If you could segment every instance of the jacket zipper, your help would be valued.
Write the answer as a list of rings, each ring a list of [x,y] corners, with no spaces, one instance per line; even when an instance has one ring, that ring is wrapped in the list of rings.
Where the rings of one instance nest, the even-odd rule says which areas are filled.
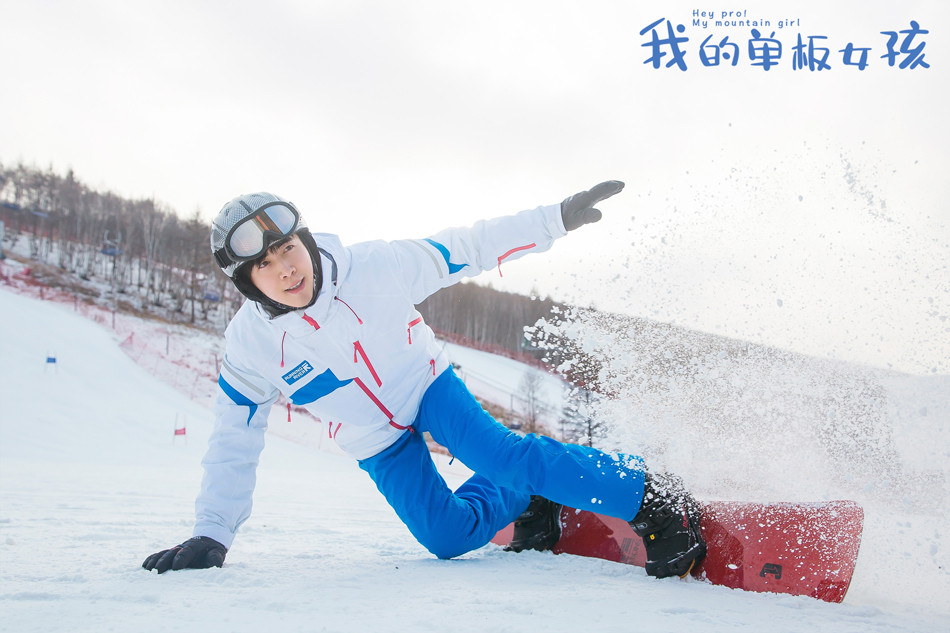
[[[363,381],[359,377],[355,377],[353,380],[376,405],[389,420],[390,425],[400,430],[408,430],[414,433],[414,429],[410,426],[406,426],[400,425],[394,422],[392,413],[388,410]]]
[[[507,252],[499,257],[498,258],[498,266],[499,276],[503,277],[501,270],[501,265],[502,261],[514,253],[523,250],[533,248],[537,245],[534,243],[512,249]]]
[[[357,340],[354,344],[354,363],[358,363],[358,358],[361,357],[371,373],[378,387],[382,387],[382,382],[369,359],[368,358],[360,342]]]
[[[422,322],[423,318],[421,316],[416,319],[408,323],[407,331],[408,333],[408,341],[410,345],[412,344],[411,333],[411,328],[416,325]]]

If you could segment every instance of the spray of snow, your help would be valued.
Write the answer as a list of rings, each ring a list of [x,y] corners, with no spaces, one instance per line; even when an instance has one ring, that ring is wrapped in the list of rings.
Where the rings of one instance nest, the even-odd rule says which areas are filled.
[[[888,565],[872,570],[860,565],[854,581],[887,601],[892,591],[906,592],[907,599],[926,602],[950,591],[949,557],[941,533],[950,508],[948,490],[950,454],[950,376],[913,376],[813,357],[646,320],[574,309],[555,322],[539,323],[537,338],[553,346],[572,340],[574,348],[593,356],[601,365],[596,388],[611,397],[596,400],[594,413],[607,429],[601,448],[641,454],[651,467],[681,474],[701,498],[769,501],[857,500],[867,511],[864,547]]]

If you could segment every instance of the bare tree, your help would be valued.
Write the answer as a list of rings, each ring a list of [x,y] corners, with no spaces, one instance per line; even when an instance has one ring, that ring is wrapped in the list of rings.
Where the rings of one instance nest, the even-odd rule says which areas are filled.
[[[523,414],[524,423],[521,429],[526,433],[538,433],[542,430],[539,421],[542,405],[540,400],[542,380],[540,374],[535,370],[527,369],[524,374],[520,384],[521,396],[525,406]]]
[[[524,352],[524,328],[533,324],[540,318],[549,316],[555,303],[550,299],[543,299],[533,292],[531,297],[500,291],[473,283],[460,283],[441,290],[425,300],[418,308],[428,324],[440,330],[460,335],[479,343],[495,344],[514,352]]]
[[[141,204],[140,211],[141,228],[144,245],[144,265],[146,281],[146,303],[153,294],[158,295],[158,286],[154,269],[168,235],[169,213],[163,208],[156,204],[154,200],[146,200]]]
[[[202,248],[207,240],[207,230],[201,218],[200,208],[196,208],[188,220],[186,226],[186,238],[191,251],[190,267],[191,279],[190,289],[191,309],[191,323],[195,323],[195,306],[199,292],[198,283],[199,275],[203,276],[201,270],[207,262],[208,257],[202,257],[203,252]]]

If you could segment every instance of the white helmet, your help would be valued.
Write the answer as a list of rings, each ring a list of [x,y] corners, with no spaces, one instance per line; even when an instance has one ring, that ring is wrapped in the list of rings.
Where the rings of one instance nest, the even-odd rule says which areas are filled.
[[[227,275],[233,279],[236,271],[245,262],[255,259],[263,254],[273,242],[308,227],[293,204],[267,192],[241,195],[224,205],[213,221],[210,239],[212,253],[217,263]]]

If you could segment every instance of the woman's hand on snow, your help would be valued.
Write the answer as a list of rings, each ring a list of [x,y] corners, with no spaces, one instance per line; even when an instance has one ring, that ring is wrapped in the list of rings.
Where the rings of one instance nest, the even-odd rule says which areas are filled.
[[[606,181],[594,186],[588,191],[581,192],[567,198],[561,204],[561,213],[564,226],[567,231],[571,231],[585,224],[596,222],[601,219],[602,214],[594,205],[620,192],[624,187],[624,183],[620,181]]]
[[[213,539],[204,536],[194,537],[175,547],[152,554],[143,562],[142,567],[149,571],[154,569],[160,574],[170,569],[177,571],[186,568],[202,569],[222,566],[228,549]]]

